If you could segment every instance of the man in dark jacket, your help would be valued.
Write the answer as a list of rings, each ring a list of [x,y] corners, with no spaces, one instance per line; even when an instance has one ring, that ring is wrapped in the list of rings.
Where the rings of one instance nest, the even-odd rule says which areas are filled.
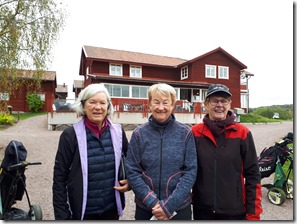
[[[193,212],[195,220],[240,220],[244,219],[251,220],[259,220],[262,212],[261,201],[261,178],[257,161],[257,156],[252,135],[248,128],[241,124],[235,122],[235,116],[231,109],[231,94],[226,86],[219,84],[214,84],[209,87],[204,104],[207,111],[208,112],[203,119],[203,123],[197,124],[192,127],[196,143],[199,173],[193,188]]]

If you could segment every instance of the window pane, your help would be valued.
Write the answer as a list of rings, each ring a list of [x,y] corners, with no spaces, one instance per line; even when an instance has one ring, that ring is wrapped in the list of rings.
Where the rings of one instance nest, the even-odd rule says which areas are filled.
[[[113,96],[116,97],[120,97],[121,95],[121,86],[115,85],[113,87]]]
[[[129,86],[122,86],[122,97],[129,97]]]
[[[112,66],[111,69],[111,74],[114,75],[115,73],[115,67]]]
[[[135,98],[139,98],[139,87],[133,86],[132,87],[132,97]]]
[[[138,97],[143,98],[147,98],[147,87],[140,87],[140,96]]]
[[[112,92],[112,86],[108,84],[104,84],[104,85],[107,89],[111,97],[112,95],[113,97]]]

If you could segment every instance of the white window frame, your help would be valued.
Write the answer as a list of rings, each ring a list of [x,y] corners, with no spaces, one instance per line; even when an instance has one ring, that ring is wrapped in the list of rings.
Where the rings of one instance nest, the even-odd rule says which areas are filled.
[[[216,78],[216,67],[217,67],[216,65],[212,65],[206,64],[205,67],[205,77],[208,78]]]
[[[9,99],[9,93],[0,93],[0,100],[3,101],[8,101]]]
[[[45,102],[45,94],[43,93],[37,93],[37,94],[43,102],[44,100]]]
[[[174,88],[176,92],[176,100],[180,100],[180,88]]]
[[[207,93],[207,89],[201,89],[200,95],[201,97],[200,96],[201,102],[205,101]]]
[[[149,87],[145,86],[130,86],[131,90],[131,94],[130,97],[133,98],[142,99],[146,99],[147,97],[147,91]],[[139,92],[138,91],[139,95],[136,97],[137,96],[133,96],[133,88],[138,88]],[[145,90],[145,95],[146,96],[142,97],[140,95],[141,90],[139,89]]]
[[[122,64],[110,63],[109,68],[109,74],[112,76],[123,76],[123,71]]]
[[[181,68],[181,80],[183,80],[188,78],[188,66],[185,66]]]
[[[129,85],[113,84],[106,83],[104,84],[105,86],[108,90],[111,97],[124,98],[129,98],[130,96],[130,90]],[[114,90],[115,87],[119,88],[120,92],[120,95],[115,95]],[[124,92],[123,88],[127,88],[128,86],[128,96],[123,96],[123,92]]]
[[[248,102],[248,94],[241,93],[241,108],[247,108]]]
[[[108,90],[111,97],[122,98],[128,98],[143,99],[147,99],[147,88],[148,90],[149,86],[126,85],[116,84],[108,83],[104,83],[105,86]],[[140,95],[137,97],[132,97],[132,87],[136,87],[140,89],[141,88],[145,88],[145,93],[146,93],[144,97],[140,97]],[[129,91],[129,95],[127,96],[123,96],[123,88],[127,88],[128,86]],[[120,88],[120,96],[114,94],[114,87]],[[139,92],[140,94],[140,91]]]
[[[131,65],[130,66],[130,77],[135,78],[142,78],[142,68],[141,66]]]
[[[225,66],[218,66],[218,78],[221,79],[229,79],[229,67]]]

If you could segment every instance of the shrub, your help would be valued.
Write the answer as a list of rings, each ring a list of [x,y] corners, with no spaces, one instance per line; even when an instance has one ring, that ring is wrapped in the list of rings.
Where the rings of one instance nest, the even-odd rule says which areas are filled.
[[[30,111],[33,112],[40,112],[44,104],[44,101],[42,101],[39,95],[30,93],[27,96],[27,101],[29,108]]]
[[[243,123],[262,123],[275,122],[279,120],[270,119],[266,117],[264,117],[254,113],[247,113],[249,114],[244,114],[240,116],[240,122]]]
[[[291,120],[293,117],[293,111],[289,109],[285,109],[279,106],[270,106],[268,107],[260,107],[253,110],[253,113],[267,118],[272,118],[274,114],[275,113],[279,113],[279,118],[282,120]]]
[[[3,113],[0,113],[0,125],[7,125],[5,124],[13,125],[14,123],[14,116]]]

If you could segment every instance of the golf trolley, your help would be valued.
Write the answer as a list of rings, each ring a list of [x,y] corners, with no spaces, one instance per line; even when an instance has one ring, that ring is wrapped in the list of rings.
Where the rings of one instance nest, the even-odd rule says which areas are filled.
[[[270,202],[276,205],[280,205],[284,203],[286,199],[293,199],[293,181],[289,179],[291,172],[293,172],[293,149],[288,146],[288,144],[293,143],[293,133],[289,132],[280,142],[275,143],[275,145],[268,148],[264,148],[259,157],[258,158],[259,169],[261,174],[261,179],[269,177],[274,172],[274,179],[273,184],[264,184],[261,186],[268,189],[267,196]],[[289,166],[286,172],[286,174],[282,166],[288,161]]]
[[[42,212],[41,208],[39,204],[31,204],[28,193],[26,189],[25,179],[26,180],[25,174],[25,170],[27,166],[32,165],[38,165],[42,163],[38,162],[31,163],[26,161],[27,152],[26,149],[21,142],[13,140],[8,145],[5,150],[5,154],[1,164],[0,175],[0,220],[42,220]],[[16,200],[21,201],[25,192],[28,202],[29,206],[29,210],[28,212],[18,208],[12,206],[18,201]]]

